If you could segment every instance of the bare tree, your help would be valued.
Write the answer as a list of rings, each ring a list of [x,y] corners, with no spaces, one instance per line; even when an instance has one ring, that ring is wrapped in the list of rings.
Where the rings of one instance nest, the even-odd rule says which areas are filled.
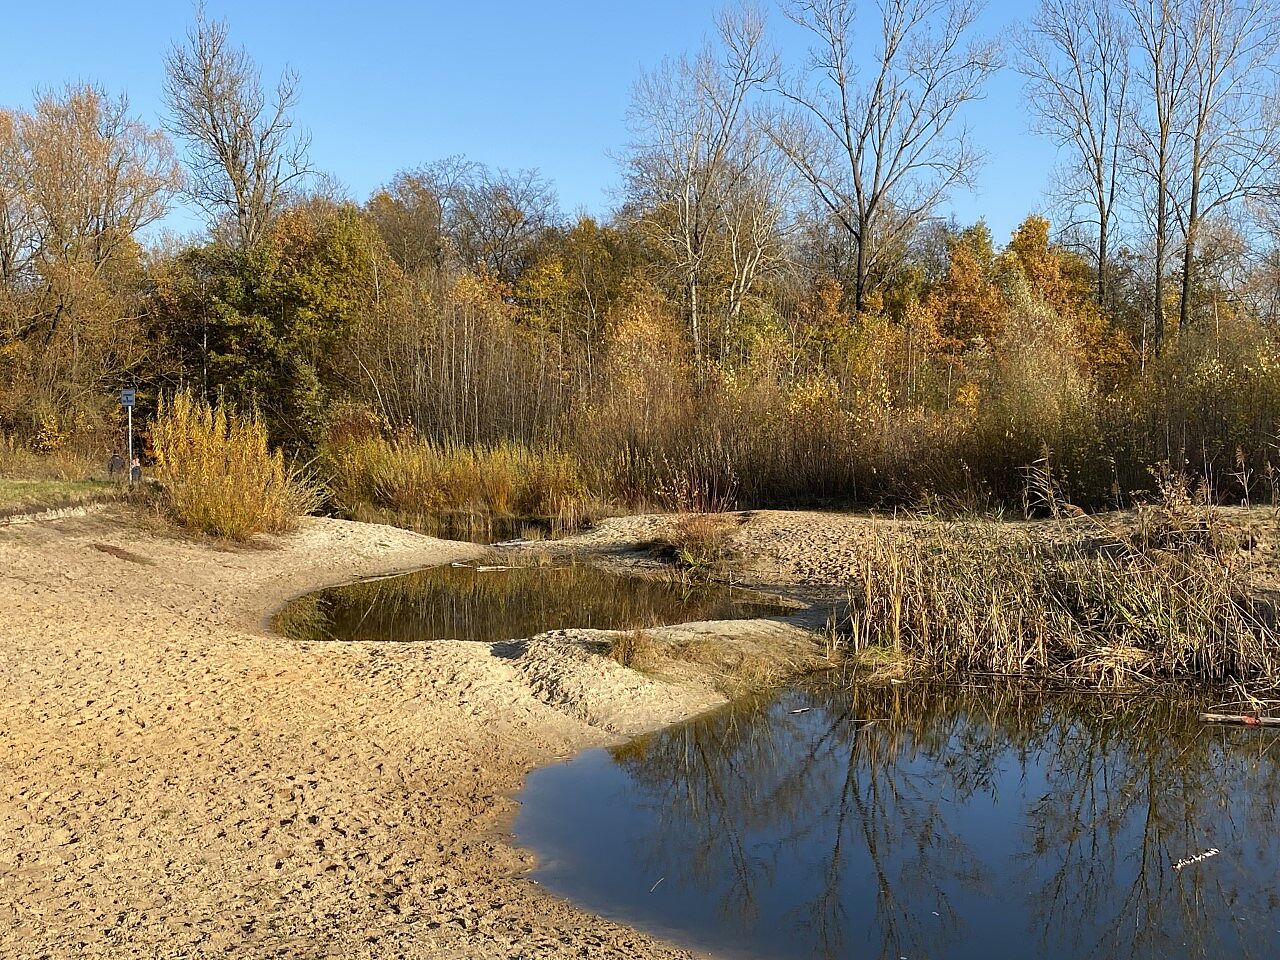
[[[794,170],[782,154],[773,148],[760,125],[752,125],[742,157],[746,167],[734,176],[720,215],[722,256],[725,285],[724,329],[722,336],[727,339],[729,324],[736,322],[760,279],[777,272],[788,260],[787,242],[797,222],[793,214]]]
[[[420,278],[429,278],[439,286],[457,263],[458,254],[455,248],[457,212],[456,205],[468,194],[469,186],[482,170],[482,166],[461,156],[453,156],[414,169],[402,171],[370,198],[365,207],[395,260],[407,272]]]
[[[1183,0],[1120,0],[1133,25],[1136,51],[1133,94],[1127,126],[1131,137],[1130,148],[1141,197],[1145,200],[1152,231],[1153,251],[1153,282],[1151,346],[1158,354],[1165,340],[1165,283],[1174,223],[1175,185],[1185,152],[1180,129],[1186,115],[1189,75],[1192,65],[1179,29],[1177,5]]]
[[[433,280],[438,286],[456,270],[485,270],[507,283],[514,283],[535,257],[544,235],[559,224],[558,202],[553,185],[536,170],[493,170],[478,162],[457,155],[398,174],[369,200],[366,208],[396,261],[412,275]]]
[[[1180,32],[1187,49],[1190,66],[1187,87],[1188,122],[1183,131],[1188,143],[1184,202],[1176,208],[1183,227],[1183,262],[1179,317],[1181,329],[1189,325],[1201,223],[1235,201],[1260,197],[1271,187],[1280,157],[1280,133],[1266,109],[1274,78],[1275,57],[1280,48],[1280,18],[1270,0],[1195,0],[1182,4]]]
[[[776,61],[764,44],[764,16],[755,8],[722,13],[718,19],[719,48],[706,47],[694,57],[680,57],[643,76],[633,90],[629,122],[634,137],[626,163],[628,197],[646,233],[664,253],[679,278],[696,356],[703,356],[706,337],[706,287],[711,271],[729,262],[728,313],[735,315],[774,245],[781,214],[776,188],[760,170],[769,143],[750,115],[750,96],[776,76]]]
[[[183,46],[175,46],[166,57],[165,98],[169,112],[168,129],[187,144],[187,164],[190,172],[189,195],[214,219],[215,229],[227,223],[233,244],[243,249],[257,246],[298,182],[310,172],[307,156],[309,138],[295,129],[291,113],[298,101],[298,76],[289,69],[281,75],[271,101],[263,88],[258,68],[245,50],[231,45],[226,21],[208,19],[201,8]]]
[[[973,0],[880,0],[880,28],[873,67],[862,82],[854,48],[854,0],[794,0],[788,9],[791,19],[815,37],[806,70],[786,78],[777,88],[786,107],[774,123],[772,137],[823,205],[856,242],[854,304],[859,311],[865,306],[872,276],[884,251],[903,247],[906,239],[954,188],[968,183],[980,159],[959,119],[964,105],[982,96],[985,82],[999,65],[999,43],[970,36],[982,6]]]
[[[483,267],[505,282],[513,283],[532,261],[536,245],[548,229],[558,222],[558,202],[553,185],[536,170],[492,170],[480,164],[472,164],[448,185],[442,185],[446,229],[463,266],[469,269]]]
[[[19,116],[12,111],[0,110],[0,295],[16,287],[20,277],[25,276],[37,248],[34,242],[36,233],[29,198],[26,191],[21,138],[19,134]]]
[[[1099,306],[1106,306],[1111,243],[1118,218],[1126,138],[1123,129],[1128,103],[1130,44],[1125,22],[1117,16],[1111,0],[1043,0],[1039,11],[1018,38],[1020,53],[1018,68],[1027,80],[1026,98],[1041,131],[1069,153],[1062,199],[1071,211],[1068,229],[1089,228],[1093,235],[1092,257],[1097,274],[1095,297]],[[1077,215],[1082,206],[1088,211],[1084,221]]]

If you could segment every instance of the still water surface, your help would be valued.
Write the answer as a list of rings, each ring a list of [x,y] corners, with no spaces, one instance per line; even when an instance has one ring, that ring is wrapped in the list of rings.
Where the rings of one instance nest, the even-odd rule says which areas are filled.
[[[548,630],[568,628],[639,629],[668,623],[772,616],[792,611],[756,594],[719,585],[691,585],[676,581],[624,575],[585,565],[484,569],[468,566],[432,568],[403,576],[362,582],[315,592],[290,602],[272,621],[277,630],[296,639],[411,641],[454,639],[494,642],[529,637]]]
[[[1277,740],[1267,731],[1202,726],[1193,707],[1150,696],[1127,699],[909,685],[885,688],[814,686],[747,701],[611,751],[594,750],[529,776],[515,830],[519,842],[539,854],[538,882],[592,910],[727,957],[992,960],[996,958],[1271,958],[1280,956],[1280,833],[1277,829]],[[1212,849],[1219,853],[1178,869],[1176,863]]]

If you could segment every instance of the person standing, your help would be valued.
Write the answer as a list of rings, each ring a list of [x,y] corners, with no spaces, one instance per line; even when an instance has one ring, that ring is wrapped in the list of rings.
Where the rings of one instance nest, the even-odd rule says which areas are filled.
[[[109,478],[114,479],[119,474],[123,474],[125,465],[124,459],[118,450],[114,451],[108,463],[108,472]]]
[[[143,475],[140,458],[134,456],[130,470],[130,479],[131,483],[139,483],[142,479]]]

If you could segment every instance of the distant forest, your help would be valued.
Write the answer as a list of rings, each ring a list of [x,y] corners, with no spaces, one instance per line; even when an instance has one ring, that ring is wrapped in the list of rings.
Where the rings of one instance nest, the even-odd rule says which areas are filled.
[[[273,442],[301,462],[341,462],[363,443],[394,450],[512,450],[566,464],[605,502],[699,507],[808,503],[1010,505],[1024,501],[1028,469],[1083,507],[1122,505],[1178,475],[1217,500],[1275,499],[1280,461],[1280,12],[1271,0],[1046,0],[1009,36],[981,36],[978,4],[969,0],[796,0],[768,10],[736,6],[718,16],[710,41],[636,78],[616,209],[605,220],[566,217],[538,169],[499,170],[467,157],[417,158],[368,199],[351,199],[313,164],[294,113],[305,77],[265,78],[227,24],[200,13],[164,57],[166,113],[155,122],[134,115],[124,93],[78,82],[0,111],[0,434],[35,450],[111,451],[123,441],[118,389],[138,386],[140,428],[157,403],[181,390],[261,415]],[[998,69],[1024,77],[1029,122],[1059,149],[1049,209],[1031,213],[1009,238],[939,216],[983,162],[966,111]],[[190,241],[157,240],[157,226],[178,201],[205,211],[207,230]],[[787,17],[809,36],[808,57],[781,57],[767,24]]]

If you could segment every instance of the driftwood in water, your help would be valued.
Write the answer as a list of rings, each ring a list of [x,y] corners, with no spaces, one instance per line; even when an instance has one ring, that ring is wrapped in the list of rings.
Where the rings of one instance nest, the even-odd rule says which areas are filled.
[[[1249,726],[1280,726],[1280,717],[1262,717],[1251,715],[1243,715],[1208,713],[1201,713],[1199,719],[1204,722],[1209,723],[1238,724]]]

